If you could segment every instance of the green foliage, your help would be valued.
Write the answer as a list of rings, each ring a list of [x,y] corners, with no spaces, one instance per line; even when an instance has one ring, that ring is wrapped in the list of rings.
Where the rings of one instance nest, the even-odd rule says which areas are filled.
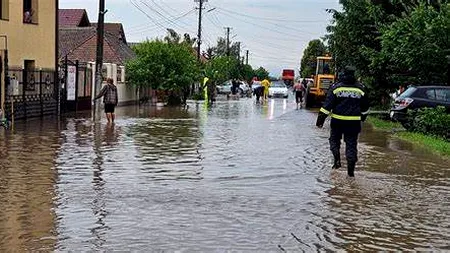
[[[445,83],[446,79],[446,69],[447,62],[446,55],[450,54],[450,7],[444,6],[438,10],[432,7],[427,7],[424,5],[420,5],[408,16],[394,22],[383,30],[381,57],[383,57],[383,63],[388,64],[390,73],[402,73],[409,77],[414,77],[414,79],[410,80],[418,84],[423,83]]]
[[[216,57],[207,62],[204,69],[205,74],[212,82],[221,83],[232,78],[240,78],[240,62],[234,57],[221,56],[223,57]]]
[[[423,108],[416,111],[411,112],[410,117],[412,120],[411,129],[412,131],[435,136],[441,138],[445,139],[450,140],[450,114],[446,112],[446,108],[441,106],[436,108]]]
[[[134,47],[136,58],[126,63],[127,72],[127,79],[132,85],[170,91],[178,93],[183,91],[196,81],[200,79],[200,69],[194,53],[191,48],[182,43],[181,44],[167,43],[158,41],[148,41],[140,44]]]
[[[443,1],[399,0],[371,1],[347,0],[341,2],[343,11],[329,10],[333,15],[332,25],[327,28],[329,33],[326,37],[331,52],[336,61],[338,70],[347,65],[354,65],[358,70],[357,74],[368,88],[370,97],[375,104],[385,104],[389,102],[389,93],[401,84],[419,84],[428,82],[445,83],[448,69],[445,57],[450,54],[450,40],[448,36],[450,32],[450,5]]]
[[[270,74],[265,68],[261,67],[257,68],[259,69],[254,70],[254,77],[255,75],[258,79],[259,80],[269,79],[269,74]]]
[[[301,76],[304,77],[310,77],[311,75],[315,75],[316,70],[317,58],[319,56],[323,56],[327,53],[327,49],[323,42],[321,40],[317,39],[315,40],[310,41],[306,49],[304,50],[302,59],[301,60]]]
[[[220,37],[219,36],[216,46],[209,48],[206,50],[207,57],[213,58],[214,57],[218,57],[227,56],[228,54],[227,42],[226,38]],[[233,42],[231,40],[229,45],[230,47],[229,52],[229,56],[237,58],[239,56],[240,52],[240,46],[239,42]]]

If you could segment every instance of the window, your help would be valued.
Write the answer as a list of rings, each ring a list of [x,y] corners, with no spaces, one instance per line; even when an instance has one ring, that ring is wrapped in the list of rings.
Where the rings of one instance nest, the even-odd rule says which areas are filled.
[[[426,97],[429,99],[434,100],[436,99],[435,90],[433,89],[428,89],[430,90],[426,90]]]
[[[436,100],[447,102],[450,102],[450,89],[436,89]]]
[[[38,77],[38,75],[35,75],[35,61],[33,60],[25,60],[24,63],[24,68],[26,72],[26,80],[24,80],[26,84],[25,89],[28,91],[35,91],[36,87],[36,80]]]
[[[37,24],[38,22],[38,0],[23,0],[23,21],[24,23],[28,23]]]
[[[9,0],[0,0],[0,19],[3,20],[8,20],[9,18]]]
[[[117,82],[122,82],[121,77],[122,77],[122,73],[120,72],[122,72],[120,67],[117,67],[117,72],[116,76],[117,78]]]

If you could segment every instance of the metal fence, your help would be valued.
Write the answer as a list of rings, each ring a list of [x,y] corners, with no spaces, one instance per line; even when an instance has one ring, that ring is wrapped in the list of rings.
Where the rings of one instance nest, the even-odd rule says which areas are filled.
[[[5,103],[5,113],[8,119],[19,119],[31,117],[36,117],[48,115],[56,115],[58,112],[58,93],[57,76],[55,70],[37,70],[15,69],[9,69],[6,86]]]
[[[93,71],[86,63],[73,62],[66,60],[60,64],[60,77],[62,85],[61,96],[61,113],[87,110],[91,110],[92,101],[92,97]]]

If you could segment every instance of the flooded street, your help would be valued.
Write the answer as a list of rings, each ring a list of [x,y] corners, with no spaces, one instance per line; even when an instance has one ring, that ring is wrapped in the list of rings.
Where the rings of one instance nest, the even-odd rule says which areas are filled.
[[[448,161],[366,126],[360,138],[360,159],[354,180],[347,178],[346,170],[331,171],[331,156],[328,146],[329,128],[319,129],[315,127],[316,113],[305,109],[297,110],[292,99],[271,99],[267,105],[255,105],[252,100],[220,101],[210,108],[192,102],[188,108],[118,107],[118,121],[113,125],[108,125],[105,120],[94,122],[91,117],[82,115],[57,121],[53,119],[17,123],[11,132],[0,131],[0,252],[31,251],[166,251],[183,250],[188,252],[235,251],[285,251],[289,252],[327,250],[371,251],[384,250],[450,250],[450,167]]]

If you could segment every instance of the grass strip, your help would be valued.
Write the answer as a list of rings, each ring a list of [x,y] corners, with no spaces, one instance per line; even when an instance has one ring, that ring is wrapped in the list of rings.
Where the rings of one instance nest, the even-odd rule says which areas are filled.
[[[443,156],[450,158],[450,142],[446,141],[446,140],[429,135],[421,134],[423,133],[408,132],[402,127],[400,123],[396,122],[388,121],[384,120],[374,117],[370,117],[366,120],[375,128],[380,130],[389,131],[395,131],[394,137],[396,136],[403,140],[410,142],[414,144],[428,149]]]

